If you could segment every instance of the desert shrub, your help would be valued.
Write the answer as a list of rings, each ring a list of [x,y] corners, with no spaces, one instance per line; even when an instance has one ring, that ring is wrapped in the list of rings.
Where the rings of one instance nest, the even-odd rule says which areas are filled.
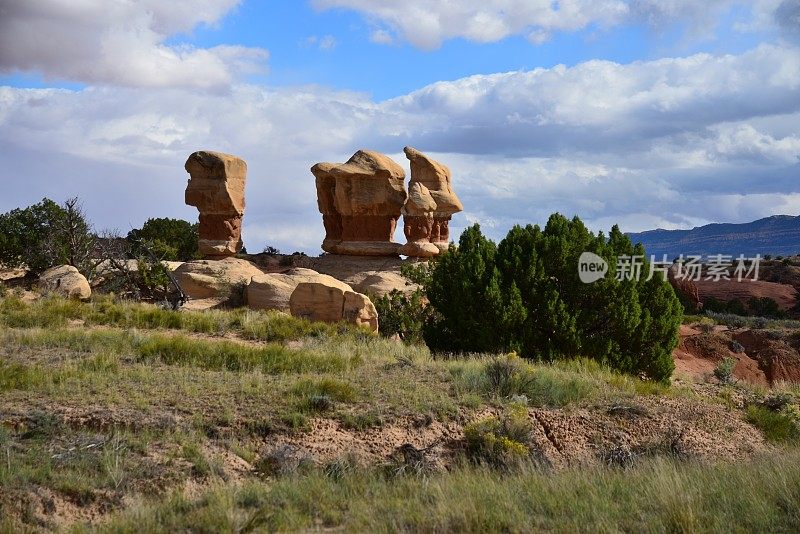
[[[527,410],[523,405],[512,405],[500,416],[490,416],[468,424],[464,430],[468,453],[473,461],[499,467],[511,467],[518,465],[530,456],[528,444],[532,427],[528,419]]]
[[[748,300],[748,309],[751,314],[759,317],[763,317],[775,319],[784,319],[788,318],[788,313],[782,310],[779,305],[774,299],[768,297],[758,298],[754,297]]]
[[[7,267],[16,268],[26,266],[32,274],[36,275],[53,266],[67,264],[74,266],[86,276],[91,277],[94,265],[91,260],[95,239],[89,223],[77,198],[68,199],[62,207],[46,197],[41,202],[23,209],[16,209],[0,215],[0,262]]]
[[[527,388],[532,379],[532,370],[514,353],[496,357],[486,364],[484,368],[488,387],[491,394],[505,398],[515,395],[524,395],[528,393]]]
[[[431,350],[446,352],[516,352],[524,357],[550,361],[588,356],[621,371],[661,381],[667,381],[674,368],[671,352],[677,343],[682,314],[681,305],[669,283],[657,275],[647,281],[648,263],[643,266],[644,275],[638,280],[621,280],[608,276],[592,284],[582,283],[579,278],[578,259],[583,252],[594,252],[614,266],[620,256],[646,256],[641,245],[634,246],[616,226],[608,237],[590,232],[577,217],[571,220],[556,214],[551,217],[543,231],[538,226],[514,227],[498,246],[485,238],[476,225],[464,231],[457,246],[441,256],[434,264],[425,287],[430,304],[437,311],[426,322],[424,336]]]
[[[198,247],[199,225],[190,223],[184,220],[168,218],[152,218],[147,220],[140,229],[131,230],[126,238],[130,244],[134,255],[139,256],[146,255],[141,243],[146,243],[155,256],[161,260],[176,261],[189,261],[200,257]]]
[[[736,354],[740,354],[745,352],[745,348],[742,344],[735,340],[730,341],[730,350]]]
[[[730,384],[733,378],[733,371],[737,362],[734,358],[726,357],[717,364],[713,372],[715,377],[723,384]]]
[[[398,335],[403,342],[414,344],[424,343],[423,331],[426,320],[433,310],[425,304],[424,297],[422,291],[418,290],[409,295],[395,289],[390,294],[373,299],[379,318],[379,329],[382,336],[389,337]]]

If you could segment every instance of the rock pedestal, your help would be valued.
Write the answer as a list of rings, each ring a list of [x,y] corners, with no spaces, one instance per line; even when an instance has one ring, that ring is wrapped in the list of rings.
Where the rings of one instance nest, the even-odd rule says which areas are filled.
[[[316,179],[319,209],[323,216],[326,234],[322,247],[326,252],[345,255],[388,256],[397,255],[400,245],[392,241],[397,222],[407,197],[404,183],[405,173],[399,165],[386,156],[375,152],[360,150],[344,164],[320,163],[313,166],[311,170]]]
[[[445,251],[449,246],[449,222],[453,214],[463,211],[463,206],[451,186],[451,172],[448,167],[430,158],[412,147],[405,147],[404,151],[411,164],[411,189],[416,184],[420,184],[425,188],[435,204],[430,228],[427,238],[429,242],[436,246],[439,251]],[[421,235],[423,228],[422,221],[415,215],[404,219],[406,227],[411,226],[405,230],[406,235]],[[415,236],[415,243],[425,242],[423,238]]]
[[[404,232],[407,242],[399,250],[400,254],[410,257],[420,257],[424,258],[436,256],[440,252],[438,247],[430,241],[434,224],[434,215],[436,211],[437,205],[427,188],[419,182],[411,182],[409,189],[409,197],[403,208]]]
[[[197,207],[199,211],[199,250],[207,259],[219,259],[234,255],[242,249],[241,228],[245,205],[244,194],[247,170],[245,161],[233,155],[208,151],[201,151],[191,154],[184,166],[190,177],[185,193],[185,204]]]

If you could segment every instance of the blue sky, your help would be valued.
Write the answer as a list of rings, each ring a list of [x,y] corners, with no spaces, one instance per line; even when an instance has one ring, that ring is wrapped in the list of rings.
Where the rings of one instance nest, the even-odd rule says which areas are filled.
[[[0,171],[0,212],[47,197],[61,200],[78,194],[99,228],[128,229],[153,216],[197,217],[193,209],[182,205],[183,162],[194,149],[217,149],[241,155],[249,162],[248,209],[245,219],[245,240],[251,250],[267,245],[317,252],[322,233],[309,167],[318,160],[343,161],[359,148],[381,149],[405,166],[402,147],[408,143],[449,165],[466,210],[454,219],[455,231],[477,221],[494,237],[501,237],[513,223],[543,223],[552,211],[581,215],[595,230],[619,223],[630,232],[658,227],[683,228],[710,222],[740,222],[776,213],[800,213],[800,131],[800,0],[561,0],[465,0],[447,3],[425,0],[334,0],[284,1],[190,0],[176,4],[149,0],[0,0],[0,153],[6,163]]]

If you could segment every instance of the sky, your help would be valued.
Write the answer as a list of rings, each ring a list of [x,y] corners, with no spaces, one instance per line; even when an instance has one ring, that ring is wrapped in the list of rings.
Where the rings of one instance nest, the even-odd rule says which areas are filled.
[[[409,144],[449,166],[465,211],[453,217],[451,237],[475,222],[492,238],[501,239],[514,224],[545,224],[551,212],[580,216],[593,230],[607,230],[616,223],[625,231],[688,228],[712,222],[745,222],[776,214],[800,215],[800,0],[182,0],[0,0],[0,213],[48,198],[61,202],[77,195],[98,231],[117,230],[123,234],[152,217],[197,218],[197,209],[184,205],[185,160],[195,150],[215,150],[238,155],[249,163],[243,237],[250,253],[271,245],[285,252],[319,253],[324,232],[310,166],[319,161],[345,162],[357,149],[374,149],[389,155],[410,173],[402,149]]]

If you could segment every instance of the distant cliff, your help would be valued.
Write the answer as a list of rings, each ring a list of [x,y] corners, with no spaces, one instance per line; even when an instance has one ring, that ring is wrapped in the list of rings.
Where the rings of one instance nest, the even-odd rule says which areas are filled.
[[[660,256],[666,253],[670,260],[679,255],[710,255],[721,254],[737,256],[741,254],[751,257],[757,254],[786,256],[800,254],[800,216],[778,215],[743,224],[712,224],[688,230],[656,230],[627,234],[634,243],[640,242],[644,245],[648,255]]]

